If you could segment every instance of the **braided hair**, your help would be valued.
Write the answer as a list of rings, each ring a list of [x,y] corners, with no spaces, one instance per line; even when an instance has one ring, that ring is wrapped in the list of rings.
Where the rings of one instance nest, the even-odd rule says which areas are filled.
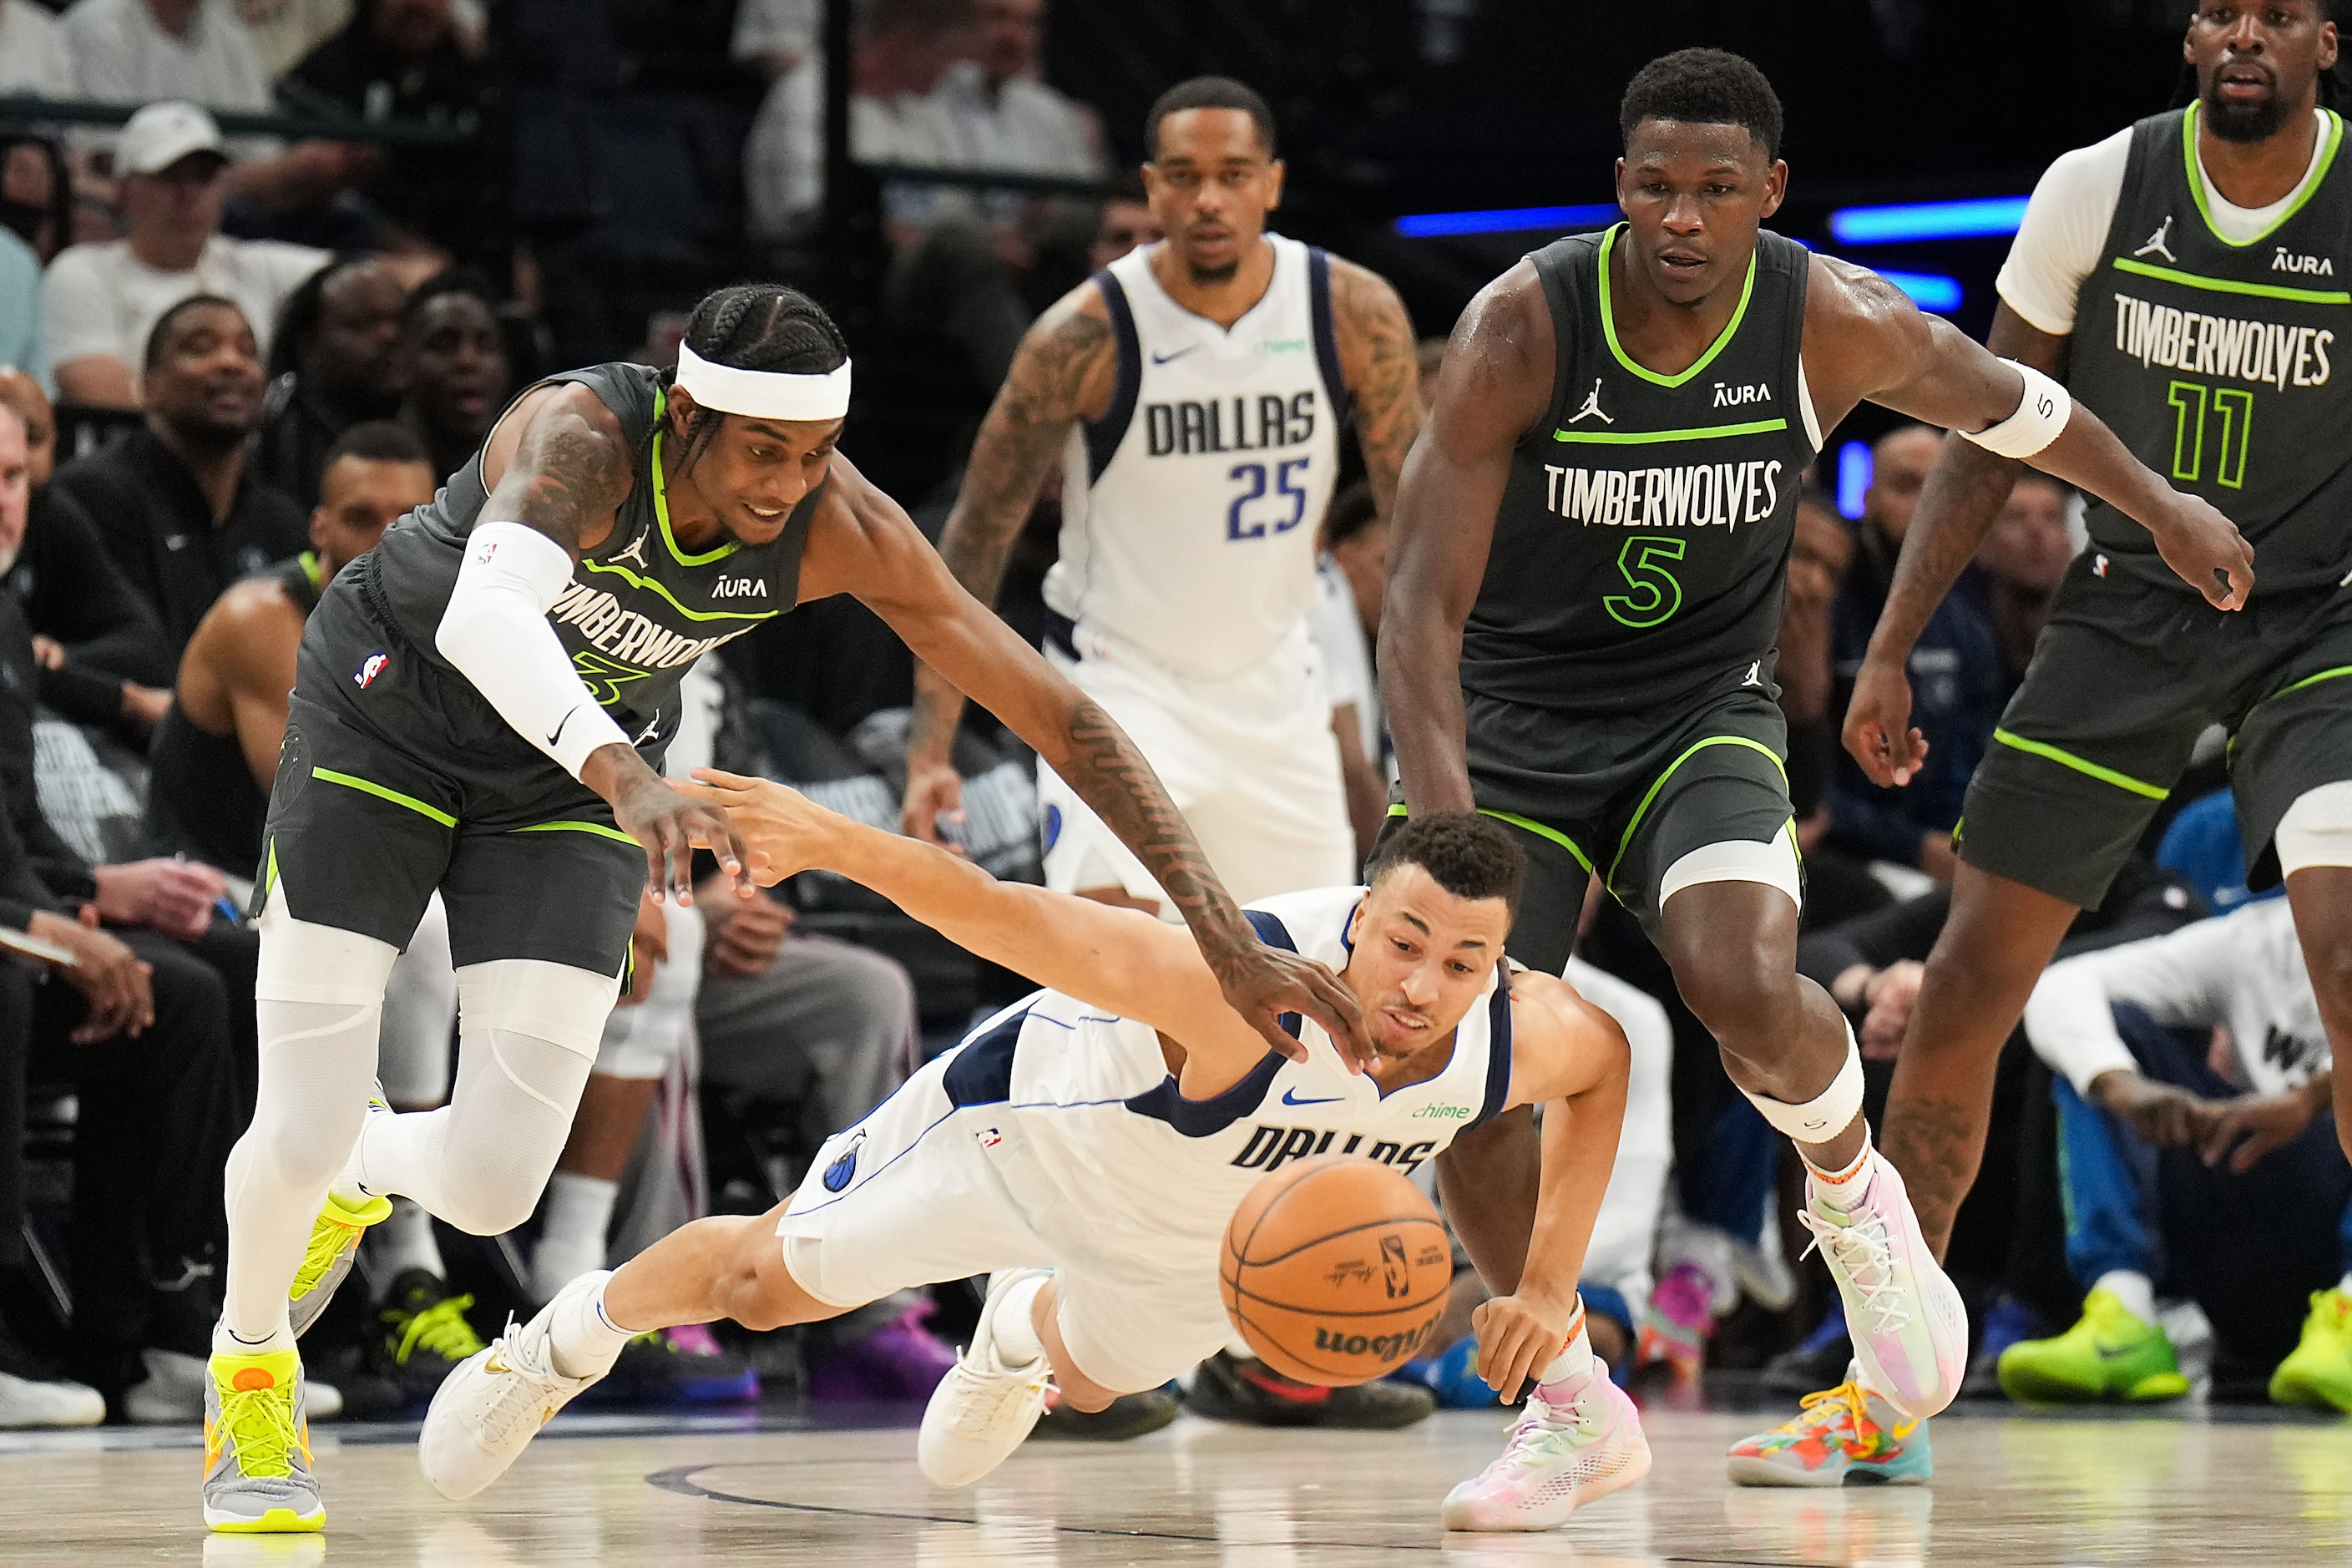
[[[701,359],[730,368],[801,374],[827,374],[849,358],[843,333],[820,305],[800,290],[777,283],[746,283],[719,289],[704,297],[691,315],[683,340]],[[698,406],[688,426],[679,469],[689,468],[727,416],[723,411]],[[660,382],[666,390],[674,381],[674,372],[665,372]]]

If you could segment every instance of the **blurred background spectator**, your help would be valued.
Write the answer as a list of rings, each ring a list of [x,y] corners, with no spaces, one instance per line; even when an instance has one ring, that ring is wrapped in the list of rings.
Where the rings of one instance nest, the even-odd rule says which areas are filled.
[[[400,405],[395,363],[400,321],[408,293],[388,265],[372,256],[340,258],[313,272],[289,295],[278,317],[268,354],[268,382],[255,455],[256,474],[307,508],[317,504],[326,453],[344,431],[360,423],[391,416]]]

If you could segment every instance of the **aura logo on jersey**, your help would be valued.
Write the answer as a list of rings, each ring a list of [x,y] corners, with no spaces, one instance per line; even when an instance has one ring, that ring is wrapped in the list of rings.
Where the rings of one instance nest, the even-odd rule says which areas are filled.
[[[1335,1151],[1334,1144],[1339,1135],[1336,1129],[1292,1128],[1257,1124],[1241,1152],[1229,1163],[1237,1169],[1274,1171],[1292,1160],[1329,1152],[1354,1154],[1392,1165],[1408,1174],[1435,1152],[1435,1140],[1423,1140],[1407,1144],[1387,1140],[1374,1142],[1369,1149],[1362,1148],[1366,1135],[1350,1132]]]
[[[1150,403],[1144,406],[1147,455],[1153,458],[1255,451],[1305,444],[1313,437],[1316,421],[1316,394],[1311,388],[1285,397],[1272,394],[1207,400]]]
[[[1778,459],[1628,469],[1569,468],[1546,463],[1547,509],[1570,521],[1610,527],[1735,527],[1767,521],[1777,509],[1782,462]]]
[[[2143,364],[2271,385],[2283,393],[2290,386],[2315,387],[2326,385],[2333,372],[2328,352],[2335,335],[2332,330],[2182,310],[2116,292],[2116,349]]]

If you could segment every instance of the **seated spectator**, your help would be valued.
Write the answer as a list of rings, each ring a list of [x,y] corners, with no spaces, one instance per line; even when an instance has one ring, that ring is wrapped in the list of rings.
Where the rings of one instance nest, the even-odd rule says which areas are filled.
[[[141,391],[146,412],[142,428],[59,469],[54,483],[96,522],[112,560],[161,619],[175,658],[206,611],[229,584],[299,552],[309,538],[305,515],[295,502],[247,471],[247,440],[258,423],[264,378],[257,346],[245,313],[226,298],[199,294],[168,308],[147,338]]]
[[[2183,877],[2215,914],[2226,913],[2250,901],[2283,897],[2286,891],[2283,881],[2258,894],[2248,888],[2248,870],[2233,792],[2222,787],[2183,805],[2166,827],[2156,855],[2157,864]]]
[[[1993,626],[2011,681],[2021,680],[2076,548],[2067,521],[2071,492],[2063,484],[2034,469],[2021,472],[2002,510],[1979,546],[1972,580]]]
[[[348,24],[304,56],[289,73],[283,90],[297,102],[308,97],[362,120],[414,121],[477,137],[482,130],[492,82],[457,23],[450,0],[361,0]],[[450,254],[478,259],[501,226],[495,204],[497,186],[479,142],[470,144],[399,147],[388,151],[384,174],[369,187],[370,200],[405,234]]]
[[[1826,799],[1831,819],[1827,842],[1862,858],[1917,868],[1940,881],[1950,881],[1956,863],[1950,832],[1959,818],[1967,784],[1986,749],[2011,687],[1992,626],[1973,594],[1948,594],[1917,640],[1907,668],[1913,689],[1912,722],[1929,742],[1927,758],[1908,786],[1880,789],[1840,749]],[[1833,608],[1832,634],[1840,715],[1890,588],[1900,547],[1942,437],[1928,426],[1906,426],[1882,437],[1874,448],[1874,468],[1851,562]]]
[[[959,162],[954,136],[930,95],[948,68],[971,52],[977,14],[972,0],[875,0],[859,10],[853,34],[851,149],[858,161],[940,166]],[[823,62],[812,26],[807,58],[774,81],[760,109],[744,152],[748,230],[758,240],[788,241],[802,237],[823,201]],[[917,192],[897,198],[898,239],[910,237],[929,218],[927,197]]]
[[[159,100],[180,100],[211,110],[261,114],[278,111],[271,86],[243,24],[223,0],[75,0],[62,20],[79,96],[105,103],[152,105]],[[310,140],[287,150],[269,138],[239,138],[240,161],[226,180],[228,193],[275,212],[310,207],[368,180],[381,161],[375,149],[361,143]]]
[[[44,265],[73,240],[78,206],[63,145],[56,137],[20,128],[0,130],[0,226],[27,243]],[[105,238],[113,237],[113,213],[108,209]]]
[[[276,324],[268,363],[269,384],[254,458],[257,476],[308,508],[318,503],[326,452],[345,431],[361,422],[390,418],[400,405],[394,362],[406,290],[388,265],[371,257],[340,258],[310,275],[289,298]]]
[[[23,369],[46,388],[52,383],[42,331],[42,289],[40,262],[36,251],[12,230],[0,227],[0,364]]]
[[[2170,1399],[2189,1392],[2157,1310],[2158,1289],[2194,1300],[2212,1324],[2220,1350],[2274,1371],[2269,1388],[2273,1401],[2352,1412],[2352,1178],[2328,1114],[2333,1071],[2327,1038],[2287,904],[2271,900],[2155,938],[2063,960],[2045,973],[2026,1006],[2023,1026],[2036,1053],[2060,1076],[2053,1090],[2059,1111],[2068,1265],[2087,1292],[2082,1320],[2063,1336],[2013,1344],[1999,1360],[2001,1386],[2015,1398],[2042,1401]]]
[[[62,26],[50,11],[37,0],[0,0],[0,96],[22,93],[58,99],[79,98],[71,56]]]
[[[243,24],[266,77],[275,82],[285,77],[303,58],[350,23],[354,10],[352,0],[230,0],[239,21]]]
[[[0,1054],[29,1035],[30,1071],[35,1080],[69,1082],[76,1095],[72,1263],[76,1299],[71,1353],[75,1371],[131,1418],[195,1419],[201,1415],[204,1370],[218,1302],[212,1282],[224,1228],[220,1195],[226,1155],[237,1124],[228,998],[217,974],[173,939],[209,921],[218,880],[171,869],[169,861],[93,870],[66,846],[42,813],[35,783],[33,700],[37,668],[30,635],[14,595],[0,594],[0,921],[72,956],[51,973],[64,983],[37,985],[21,966],[0,965]],[[0,554],[23,532],[29,488],[23,422],[0,405]],[[19,1082],[26,1060],[0,1064]],[[129,929],[98,930],[101,919]]]
[[[32,631],[41,668],[38,696],[43,707],[80,724],[127,729],[144,748],[144,737],[168,705],[173,660],[158,618],[113,566],[94,524],[75,502],[51,486],[56,429],[49,401],[23,372],[0,367],[0,403],[14,410],[27,430],[33,490],[26,530],[12,567],[0,576],[19,599]]]
[[[1139,174],[1130,170],[1117,177],[1100,209],[1088,256],[1088,273],[1101,270],[1139,246],[1156,243],[1165,236],[1148,201]]]
[[[773,84],[819,56],[822,20],[820,0],[744,0],[737,8],[730,51],[733,58],[754,68],[763,81]]]
[[[426,446],[435,475],[443,480],[461,470],[483,444],[513,390],[511,366],[488,284],[478,275],[451,270],[426,280],[410,296],[402,314],[394,373],[404,392],[398,416]]]
[[[210,114],[184,102],[164,102],[141,109],[125,126],[115,157],[129,237],[107,243],[71,245],[51,263],[45,284],[44,332],[59,394],[66,400],[128,408],[140,405],[135,366],[156,322],[171,306],[197,293],[222,296],[241,309],[259,342],[289,293],[329,258],[323,251],[276,242],[231,239],[219,233],[226,151]]]
[[[972,167],[1098,179],[1108,173],[1109,162],[1101,123],[1094,110],[1038,80],[1048,0],[978,0],[978,37],[975,56],[949,65],[933,89],[956,135],[955,162]]]

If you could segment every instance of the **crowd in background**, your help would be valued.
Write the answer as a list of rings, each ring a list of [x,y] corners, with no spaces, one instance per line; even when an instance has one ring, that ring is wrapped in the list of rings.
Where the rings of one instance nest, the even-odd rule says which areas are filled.
[[[493,104],[480,8],[451,0],[0,0],[0,90],[142,106],[119,131],[19,126],[0,139],[0,1425],[198,1419],[222,1235],[220,1170],[254,1092],[252,884],[300,621],[326,581],[469,458],[510,396],[550,364],[530,268],[485,248],[494,189],[475,135]],[[2108,1300],[2166,1326],[2188,1384],[2256,1389],[2292,1344],[2305,1297],[2345,1273],[2352,1183],[2328,1121],[2328,1052],[2282,901],[2247,887],[2216,735],[2104,906],[2083,915],[2004,1056],[1993,1142],[1950,1259],[1982,1326],[1972,1392],[2032,1385],[2033,1346]],[[911,1067],[1020,987],[840,879],[806,875],[765,900],[645,910],[637,986],[613,1021],[570,1145],[530,1226],[479,1245],[404,1206],[362,1255],[368,1286],[322,1328],[312,1414],[410,1407],[479,1342],[475,1327],[710,1208],[763,1209],[790,1190],[822,1136],[877,1104]],[[1778,673],[1808,886],[1801,963],[1853,1020],[1878,1110],[1943,913],[1961,799],[2081,541],[2076,498],[2029,474],[1909,662],[1926,767],[1903,789],[1873,786],[1838,743],[1844,706],[1941,435],[1912,426],[1881,437],[1858,519],[1815,495],[1801,511]],[[1044,304],[1158,231],[1139,190],[1118,184],[1094,111],[1038,78],[1045,0],[866,0],[852,36],[852,149],[862,161],[1079,181],[1062,195],[888,182],[882,197],[884,331],[925,344],[985,397]],[[1826,1282],[1791,1263],[1783,1146],[1738,1093],[1632,919],[1596,899],[1571,976],[1623,1023],[1636,1053],[1634,1104],[1586,1277],[1597,1349],[1628,1374],[1746,1365],[1798,1393],[1839,1383],[1849,1348]],[[910,664],[863,610],[832,603],[791,616],[699,669],[672,768],[709,761],[786,780],[841,809],[895,826]],[[945,1290],[877,1304],[811,1335],[649,1335],[604,1392],[653,1403],[749,1398],[765,1377],[828,1399],[920,1397],[972,1302]],[[741,158],[749,237],[782,247],[806,238],[824,199],[817,0],[741,0],[730,53],[765,86]],[[1391,771],[1375,667],[1388,525],[1360,482],[1323,519],[1323,595],[1314,618],[1361,846],[1384,815]],[[428,915],[387,1011],[383,1086],[395,1107],[426,1109],[448,1093],[455,986]],[[965,742],[966,848],[998,875],[1036,875],[1036,798],[1019,746],[977,714]],[[437,127],[440,145],[225,135],[211,113],[278,110]],[[1058,517],[1050,489],[1016,550],[1000,612],[1034,636]],[[1459,1349],[1414,1370],[1432,1404],[1482,1398]],[[861,434],[847,438],[870,472],[889,466],[892,426]],[[642,356],[674,359],[677,317],[655,313]],[[949,482],[901,499],[936,532]],[[925,428],[908,472],[955,444]]]

